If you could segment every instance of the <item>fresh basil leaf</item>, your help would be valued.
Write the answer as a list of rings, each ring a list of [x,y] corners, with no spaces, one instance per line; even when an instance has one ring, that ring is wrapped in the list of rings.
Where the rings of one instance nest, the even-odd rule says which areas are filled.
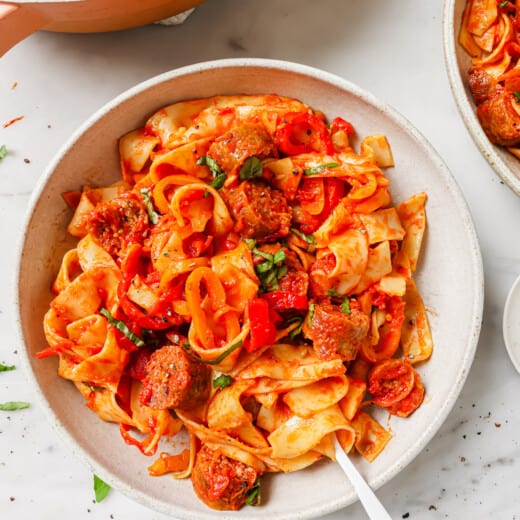
[[[283,266],[278,267],[276,275],[278,280],[287,274],[288,270],[288,266],[284,264]]]
[[[272,260],[268,260],[264,262],[255,266],[255,269],[258,275],[260,273],[265,273],[269,271],[273,268],[273,262]]]
[[[314,315],[316,304],[312,303],[309,305],[308,318],[308,322],[310,326],[314,317]]]
[[[277,264],[284,261],[286,258],[285,250],[281,249],[274,254],[273,259],[273,263]]]
[[[182,346],[189,356],[198,361],[210,365],[216,365],[220,363],[230,354],[234,351],[242,346],[243,342],[241,340],[231,346],[219,356],[212,360],[205,360],[192,351],[190,344],[187,342],[183,343]]]
[[[341,305],[341,312],[345,314],[350,315],[351,313],[350,303],[350,299],[347,297],[345,297]]]
[[[298,325],[294,329],[289,332],[289,338],[293,340],[301,333],[304,321],[304,319],[300,317],[297,317],[294,321],[298,322]]]
[[[222,171],[216,160],[208,156],[201,156],[197,161],[197,165],[207,165],[210,170],[213,176],[214,177],[215,177],[222,173]]]
[[[247,159],[242,166],[239,173],[240,180],[248,180],[254,177],[261,176],[263,171],[263,167],[261,162],[258,157],[252,156]]]
[[[520,101],[520,92],[516,91],[513,91],[513,93],[517,101]]]
[[[227,177],[226,173],[222,172],[221,171],[214,179],[210,184],[211,187],[218,190],[223,187]]]
[[[314,167],[302,170],[305,175],[314,175],[321,172],[326,169],[330,168],[334,168],[339,166],[339,164],[334,162],[330,162],[332,163],[328,163]]]
[[[310,244],[315,245],[316,241],[314,236],[310,234],[306,234],[294,228],[291,228],[291,232],[306,242]]]
[[[14,411],[28,408],[30,407],[30,403],[26,402],[16,401],[9,401],[11,402],[0,403],[0,411]]]
[[[108,319],[106,320],[128,339],[134,343],[137,347],[141,347],[145,346],[145,342],[141,338],[131,331],[128,327],[122,320],[118,320],[114,318],[110,312],[106,308],[102,308],[99,313]]]
[[[96,502],[100,502],[105,499],[111,489],[110,486],[97,476],[97,475],[93,475],[93,483],[95,495]]]
[[[256,244],[256,240],[251,238],[243,238],[243,240],[247,247],[251,250],[255,249]]]
[[[148,188],[142,188],[140,191],[146,208],[149,220],[153,224],[157,224],[159,217],[158,213],[155,210],[150,195]]]
[[[16,369],[17,368],[13,365],[4,365],[0,363],[0,372],[7,371],[11,371]]]
[[[273,255],[264,252],[256,248],[255,248],[251,251],[255,254],[269,261],[273,262]]]
[[[232,384],[233,380],[232,376],[224,374],[222,374],[213,380],[213,388],[218,388],[222,389]]]
[[[6,146],[4,144],[0,146],[0,160],[2,160],[8,155],[8,151]]]
[[[252,506],[259,506],[261,502],[261,482],[259,478],[258,478],[253,486],[253,488],[247,493],[246,504]]]

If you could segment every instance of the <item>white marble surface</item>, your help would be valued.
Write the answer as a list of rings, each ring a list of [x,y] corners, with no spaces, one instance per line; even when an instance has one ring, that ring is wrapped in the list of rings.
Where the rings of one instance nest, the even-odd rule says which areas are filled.
[[[462,122],[450,93],[442,52],[442,1],[366,0],[362,2],[295,0],[211,0],[197,9],[181,27],[152,26],[114,34],[86,35],[35,34],[0,58],[0,143],[8,147],[10,155],[0,163],[0,218],[4,247],[0,272],[0,362],[18,365],[18,371],[0,373],[0,401],[19,400],[34,402],[30,409],[10,413],[0,412],[0,519],[26,519],[166,519],[113,490],[102,504],[93,503],[92,474],[68,450],[47,423],[27,385],[19,360],[22,347],[16,333],[12,293],[17,244],[29,195],[44,167],[72,131],[87,117],[115,95],[146,78],[178,66],[217,58],[245,56],[276,58],[304,63],[338,74],[368,90],[401,112],[431,141],[455,176],[470,206],[482,248],[486,281],[484,321],[476,358],[466,384],[447,421],[423,452],[401,473],[377,492],[393,518],[487,518],[512,519],[520,516],[520,406],[520,379],[506,355],[501,332],[502,313],[507,291],[520,271],[520,201],[498,178],[476,148]],[[357,504],[329,516],[328,520],[365,517],[361,506]],[[2,124],[22,114],[24,119],[5,129]]]

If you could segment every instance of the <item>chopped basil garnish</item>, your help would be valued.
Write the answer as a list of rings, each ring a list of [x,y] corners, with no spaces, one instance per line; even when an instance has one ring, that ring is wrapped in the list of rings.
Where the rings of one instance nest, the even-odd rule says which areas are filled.
[[[212,360],[205,360],[192,351],[190,344],[187,342],[183,343],[182,346],[189,356],[198,361],[207,364],[212,365],[216,365],[220,363],[230,354],[234,351],[242,346],[243,342],[241,340],[231,346],[219,356]]]
[[[248,492],[246,500],[246,504],[252,506],[259,506],[261,502],[261,488],[260,490],[261,483],[260,478],[258,478],[253,486],[253,488]]]
[[[223,172],[218,174],[210,184],[211,187],[218,190],[223,187],[227,177],[226,173]]]
[[[146,208],[149,220],[153,224],[157,224],[159,216],[155,210],[150,195],[148,188],[142,188],[140,191]]]
[[[502,8],[506,6],[509,2],[508,0],[502,0],[498,6],[500,8]]]
[[[214,177],[215,177],[221,173],[222,173],[222,171],[216,160],[208,156],[201,156],[197,161],[197,165],[207,165],[210,170],[213,176]]]
[[[338,163],[332,162],[333,163],[328,163],[314,167],[302,170],[305,175],[313,175],[321,172],[326,169],[331,168],[338,167],[339,165]]]
[[[305,320],[301,317],[295,317],[289,322],[292,323],[296,322],[299,324],[293,330],[289,332],[289,338],[293,340],[301,333],[304,321]]]
[[[13,365],[4,365],[0,363],[0,372],[6,371],[10,371],[15,370],[16,367]]]
[[[311,252],[313,252],[315,248],[316,242],[315,237],[311,234],[306,234],[294,228],[291,228],[291,232],[298,237],[308,243],[310,247],[307,249]]]
[[[101,479],[95,475],[93,477],[93,483],[95,495],[96,502],[100,502],[105,499],[111,489],[110,486]]]
[[[0,160],[4,159],[8,154],[8,152],[7,148],[4,143],[3,145],[0,146]]]
[[[327,293],[329,295],[327,296],[333,297],[337,296],[335,288],[330,288],[332,289],[329,289]]]
[[[28,408],[30,407],[30,403],[26,402],[16,401],[9,401],[11,402],[0,403],[0,411],[14,411]]]
[[[286,255],[283,249],[278,250],[274,255],[264,252],[256,248],[253,248],[252,253],[265,259],[265,261],[255,266],[255,270],[261,282],[263,291],[270,291],[278,289],[278,280],[287,274],[288,268],[282,263],[286,260]]]
[[[247,247],[251,250],[252,250],[255,248],[256,244],[256,240],[251,238],[244,238],[243,240]]]
[[[252,156],[247,159],[242,166],[240,170],[239,176],[241,180],[246,180],[250,179],[254,177],[261,176],[263,171],[263,167],[261,162],[259,158]]]
[[[105,308],[100,309],[100,314],[107,318],[108,322],[120,332],[128,339],[134,343],[137,347],[141,347],[145,346],[145,342],[141,338],[131,331],[128,327],[123,321],[115,319],[110,312]]]
[[[308,318],[308,322],[310,326],[314,317],[314,315],[316,304],[312,303],[309,305]]]
[[[86,381],[83,381],[83,385],[84,384],[91,389],[90,390],[95,392],[100,391],[104,391],[105,389],[104,387],[100,386],[93,385],[90,383]]]
[[[223,374],[214,379],[213,382],[213,388],[220,388],[222,389],[232,384],[233,380],[232,376]]]
[[[350,299],[347,297],[345,297],[341,305],[341,311],[342,313],[350,315],[351,313],[350,303]]]
[[[222,171],[216,160],[208,156],[201,156],[197,161],[197,165],[205,165],[209,168],[214,179],[210,184],[210,186],[217,190],[221,188],[224,184],[227,177],[226,173]],[[209,192],[204,192],[203,198],[209,196]],[[208,193],[208,195],[205,194]]]
[[[513,91],[513,93],[517,101],[520,101],[520,92],[516,91]]]

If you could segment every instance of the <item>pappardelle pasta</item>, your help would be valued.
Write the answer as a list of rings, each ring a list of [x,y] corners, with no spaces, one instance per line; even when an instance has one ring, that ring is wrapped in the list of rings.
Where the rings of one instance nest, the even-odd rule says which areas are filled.
[[[516,2],[512,0],[467,0],[462,19],[459,36],[459,43],[473,60],[467,74],[468,83],[477,109],[477,114],[482,128],[491,142],[505,147],[514,155],[520,159],[520,42],[518,41],[519,15]]]
[[[43,323],[48,346],[37,357],[59,356],[58,375],[73,382],[91,408],[102,420],[118,423],[124,441],[150,456],[156,455],[161,439],[177,435],[184,428],[189,434],[190,446],[180,453],[161,452],[148,469],[152,477],[170,473],[176,478],[191,478],[195,494],[212,509],[235,509],[260,503],[260,478],[264,473],[299,471],[326,457],[334,459],[334,435],[347,454],[353,450],[373,462],[392,436],[369,412],[379,406],[398,418],[410,416],[423,402],[424,387],[414,365],[429,359],[433,349],[426,311],[413,279],[426,223],[424,192],[394,206],[383,169],[394,165],[390,146],[384,134],[364,137],[354,151],[355,132],[351,123],[338,116],[327,125],[324,115],[297,100],[275,95],[243,95],[191,100],[164,107],[149,118],[145,126],[119,138],[122,180],[107,187],[87,187],[63,194],[74,212],[67,231],[79,239],[75,248],[65,254],[53,286],[55,294]]]

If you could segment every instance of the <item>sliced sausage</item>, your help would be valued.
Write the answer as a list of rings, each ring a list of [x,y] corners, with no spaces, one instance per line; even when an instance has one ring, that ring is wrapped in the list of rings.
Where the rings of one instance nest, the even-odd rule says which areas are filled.
[[[147,212],[142,201],[131,192],[98,204],[94,210],[87,217],[87,230],[102,247],[113,256],[119,253],[121,249],[132,243],[141,243],[148,233],[149,225]]]
[[[313,348],[321,359],[329,359],[340,358],[345,361],[353,360],[357,355],[360,345],[367,335],[369,327],[369,320],[368,316],[356,308],[351,306],[350,314],[343,312],[339,306],[328,303],[320,303],[315,305],[312,318],[308,319],[303,331],[305,336],[313,342]]]
[[[254,486],[259,474],[255,469],[241,462],[228,458],[217,450],[213,450],[204,445],[197,454],[196,461],[191,475],[193,487],[197,495],[205,504],[214,509],[221,510],[239,510],[245,503],[249,492]]]
[[[143,389],[140,395],[141,403],[155,409],[164,409],[171,408],[190,409],[205,401],[209,397],[210,389],[211,370],[209,366],[190,357],[180,345],[167,345],[155,351],[150,357],[145,369],[146,376],[143,380]]]
[[[480,105],[477,110],[477,114],[481,123],[483,129],[487,136],[493,143],[505,146],[512,146],[520,144],[520,116],[517,112],[514,107],[517,101],[513,93],[509,91],[502,91]]]
[[[243,123],[217,138],[211,145],[208,151],[208,155],[217,161],[222,170],[229,174],[241,167],[245,160],[250,157],[255,156],[261,159],[275,154],[276,148],[264,125],[251,123]]]
[[[235,231],[248,238],[253,238],[263,241],[271,241],[289,234],[291,219],[290,209],[282,192],[269,186],[266,182],[260,179],[242,182],[236,187],[223,191],[223,195],[235,222]]]

